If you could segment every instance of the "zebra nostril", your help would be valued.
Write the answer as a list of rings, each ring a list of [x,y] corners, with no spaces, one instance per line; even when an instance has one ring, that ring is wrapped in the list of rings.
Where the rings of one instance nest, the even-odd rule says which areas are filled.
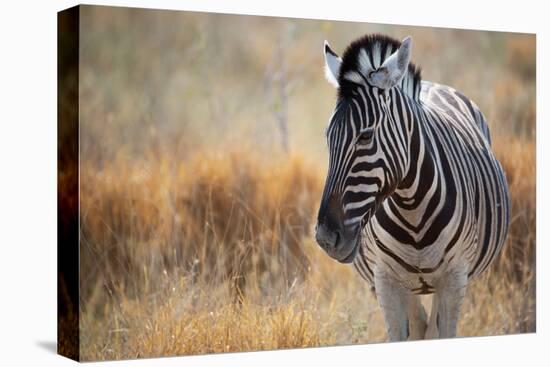
[[[340,238],[341,236],[339,231],[336,231],[335,236],[335,240],[333,244],[333,246],[335,249],[338,245],[340,241]]]
[[[322,223],[318,223],[316,227],[315,239],[320,246],[324,249],[328,251],[332,251],[336,249],[336,247],[341,243],[342,233],[338,230],[334,231],[329,229],[327,226]]]
[[[331,246],[332,248],[332,237],[330,233],[325,226],[321,223],[322,224],[318,224],[316,229],[315,238],[317,242],[322,248],[326,249],[330,249]]]

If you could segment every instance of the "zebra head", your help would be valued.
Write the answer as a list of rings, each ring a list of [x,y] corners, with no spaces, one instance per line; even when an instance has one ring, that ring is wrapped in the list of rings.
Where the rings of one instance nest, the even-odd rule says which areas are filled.
[[[412,41],[409,36],[402,43],[381,35],[365,36],[351,44],[341,58],[325,43],[325,69],[327,80],[338,89],[337,103],[326,131],[329,154],[329,168],[318,214],[316,233],[316,241],[330,256],[342,263],[351,263],[358,251],[361,230],[375,212],[382,201],[395,190],[399,180],[403,178],[407,161],[407,137],[391,114],[392,100],[395,96],[395,87],[403,81],[404,75],[408,72]]]

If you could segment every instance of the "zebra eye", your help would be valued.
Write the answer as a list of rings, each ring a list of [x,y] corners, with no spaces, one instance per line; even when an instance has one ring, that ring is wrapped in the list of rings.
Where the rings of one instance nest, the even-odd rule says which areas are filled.
[[[374,128],[369,128],[360,133],[360,134],[357,139],[357,144],[362,145],[368,145],[370,142],[374,134]]]

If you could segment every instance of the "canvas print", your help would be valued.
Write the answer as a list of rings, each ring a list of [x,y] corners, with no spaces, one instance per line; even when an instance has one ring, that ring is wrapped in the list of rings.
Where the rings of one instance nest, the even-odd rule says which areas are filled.
[[[85,361],[251,351],[536,332],[535,92],[536,58],[535,34],[527,34],[337,21],[94,6],[79,6],[59,13],[58,24],[58,191],[58,349],[60,354]]]

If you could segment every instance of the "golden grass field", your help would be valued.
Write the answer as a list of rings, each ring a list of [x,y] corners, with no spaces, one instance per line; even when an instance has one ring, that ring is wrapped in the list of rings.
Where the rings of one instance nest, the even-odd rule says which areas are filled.
[[[82,360],[98,360],[384,342],[386,334],[381,312],[367,284],[350,267],[333,261],[316,245],[312,233],[325,176],[327,155],[322,133],[334,102],[334,90],[323,80],[321,44],[324,38],[340,40],[339,49],[366,30],[364,25],[335,22],[281,20],[184,13],[106,10],[84,12],[83,26],[90,31],[83,35],[81,83],[80,252],[80,348]],[[416,37],[413,57],[424,67],[426,78],[454,85],[476,101],[491,123],[494,149],[507,174],[512,200],[511,228],[503,253],[490,270],[470,284],[458,328],[459,337],[535,332],[535,164],[534,37],[494,33],[368,25],[372,29],[400,36],[411,33]],[[479,50],[469,66],[452,59],[478,46]],[[288,147],[279,142],[279,122],[288,123]],[[259,32],[248,35],[246,46],[240,46],[241,29],[254,26]],[[215,59],[212,47],[220,45],[220,33],[230,39]],[[285,67],[268,61],[278,54],[288,55]],[[147,33],[133,26],[146,20],[153,31]],[[285,50],[269,45],[271,39],[284,40]]]
[[[154,164],[147,162],[129,167],[123,159],[115,162],[99,176],[82,176],[81,206],[83,227],[81,257],[82,290],[85,303],[81,315],[82,359],[89,360],[300,347],[385,341],[385,327],[375,299],[364,282],[347,266],[337,264],[318,249],[311,236],[315,208],[322,186],[322,173],[297,156],[263,166],[250,159],[246,151],[214,157],[204,156],[173,166],[168,158],[162,157]],[[503,254],[490,271],[472,284],[464,304],[458,332],[461,336],[495,335],[535,331],[535,271],[534,267],[535,213],[534,183],[524,179],[534,174],[534,151],[531,143],[497,141],[495,145],[508,175],[514,210],[509,238]],[[96,283],[85,283],[89,277]],[[511,152],[515,158],[506,159]]]

